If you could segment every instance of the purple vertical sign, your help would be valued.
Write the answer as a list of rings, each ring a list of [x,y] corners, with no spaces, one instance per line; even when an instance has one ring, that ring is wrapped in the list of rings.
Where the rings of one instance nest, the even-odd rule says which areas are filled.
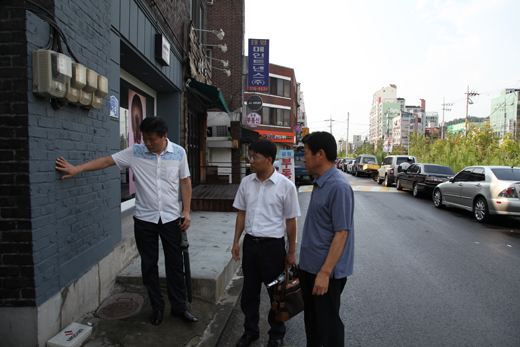
[[[253,92],[269,92],[269,40],[257,39],[249,39],[248,42],[249,61],[248,68],[248,91]]]

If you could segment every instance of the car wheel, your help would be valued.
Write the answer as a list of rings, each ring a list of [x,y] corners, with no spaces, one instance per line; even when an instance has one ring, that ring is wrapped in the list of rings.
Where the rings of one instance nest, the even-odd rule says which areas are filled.
[[[356,170],[355,169],[354,175],[355,177],[359,177],[358,171]]]
[[[441,189],[435,189],[434,193],[433,194],[433,202],[435,207],[438,208],[444,208],[445,206],[442,202],[442,194],[440,190]]]
[[[412,195],[417,198],[420,194],[417,183],[414,183],[412,191]]]
[[[474,205],[473,211],[475,217],[478,222],[484,222],[488,220],[489,218],[489,212],[486,200],[484,198],[480,197],[475,200]]]
[[[400,191],[401,189],[402,191],[402,187],[399,179],[397,179],[396,182],[396,189]]]
[[[389,183],[388,175],[386,175],[384,181],[384,186],[386,187],[390,187],[391,185],[390,181]]]
[[[378,184],[382,184],[382,180],[383,181],[378,175],[377,178],[377,182]]]

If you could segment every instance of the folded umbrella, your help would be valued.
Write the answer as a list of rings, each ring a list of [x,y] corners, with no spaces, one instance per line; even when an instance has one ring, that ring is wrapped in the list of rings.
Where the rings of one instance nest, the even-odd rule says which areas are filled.
[[[184,261],[184,271],[186,282],[187,298],[189,303],[191,304],[192,302],[192,290],[191,273],[189,255],[189,245],[186,231],[185,230],[181,230],[181,235],[182,239],[181,244],[181,248],[183,253]]]

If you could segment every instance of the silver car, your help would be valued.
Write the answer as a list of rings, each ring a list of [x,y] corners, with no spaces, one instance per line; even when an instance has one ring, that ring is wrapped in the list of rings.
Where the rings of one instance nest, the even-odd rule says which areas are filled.
[[[520,168],[516,167],[496,166],[472,166],[464,169],[455,176],[437,186],[433,192],[433,202],[436,208],[441,208],[448,206],[452,206],[472,211],[477,221],[482,222],[487,220],[492,215],[501,215],[520,216]]]

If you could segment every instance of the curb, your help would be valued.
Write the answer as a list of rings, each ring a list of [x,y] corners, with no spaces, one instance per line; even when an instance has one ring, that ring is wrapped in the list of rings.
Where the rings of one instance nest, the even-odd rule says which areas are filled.
[[[198,343],[193,345],[189,344],[187,347],[195,346],[200,347],[215,347],[217,346],[234,310],[236,307],[240,299],[243,285],[243,276],[236,274],[229,283],[225,291],[217,304],[217,311],[205,330],[203,335]],[[237,273],[241,272],[240,269]]]

